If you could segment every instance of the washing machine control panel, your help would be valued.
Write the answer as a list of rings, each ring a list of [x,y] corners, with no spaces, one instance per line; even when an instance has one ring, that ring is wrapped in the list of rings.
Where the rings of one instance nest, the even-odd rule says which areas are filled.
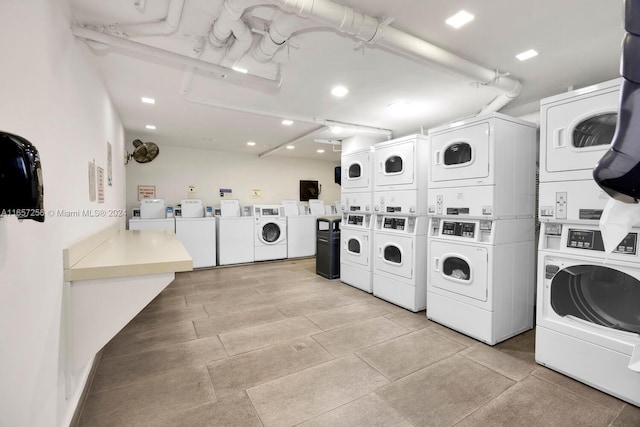
[[[604,251],[604,246],[601,234],[601,232],[596,230],[591,230],[569,229],[567,241],[567,247],[571,248],[589,250]],[[629,233],[619,244],[616,250],[613,251],[614,253],[623,254],[635,255],[637,246],[637,233]]]
[[[475,235],[475,223],[444,221],[442,227],[442,234],[444,235],[464,237],[473,238]]]
[[[387,217],[385,217],[384,220],[383,228],[385,229],[402,230],[400,231],[405,230],[407,218]]]

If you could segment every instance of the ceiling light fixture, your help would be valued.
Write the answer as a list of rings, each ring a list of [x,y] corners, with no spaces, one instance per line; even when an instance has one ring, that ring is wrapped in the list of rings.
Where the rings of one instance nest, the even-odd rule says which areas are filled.
[[[516,55],[516,58],[521,61],[525,61],[526,60],[534,57],[538,55],[538,52],[532,49],[530,49],[526,51]]]
[[[346,96],[349,92],[348,88],[344,86],[336,86],[331,90],[331,94],[336,97],[340,98]]]
[[[146,129],[152,130],[156,130],[156,126],[154,125],[146,125],[146,127],[145,125]]]
[[[244,74],[247,74],[249,70],[241,67],[233,66],[232,69],[237,72]]]
[[[282,125],[289,126],[291,126],[294,122],[291,120],[286,119],[281,121]]]
[[[141,97],[141,102],[148,104],[155,104],[155,100],[154,98],[146,97]]]
[[[461,9],[459,12],[449,18],[445,22],[446,24],[451,26],[456,29],[458,29],[470,22],[475,18],[475,16]]]
[[[246,144],[246,145],[251,146],[255,146],[256,144],[256,143],[252,141],[248,141]]]
[[[292,145],[288,145],[287,147],[286,145],[286,149],[291,150],[295,148],[296,147]]]
[[[318,153],[322,154],[323,153],[326,151],[323,149],[318,149],[317,152]]]

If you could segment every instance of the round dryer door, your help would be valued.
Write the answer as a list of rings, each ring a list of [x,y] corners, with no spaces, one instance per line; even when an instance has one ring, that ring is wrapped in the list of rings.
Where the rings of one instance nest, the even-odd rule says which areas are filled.
[[[281,230],[279,225],[275,223],[268,223],[263,225],[261,233],[261,238],[264,243],[270,243],[268,244],[276,243],[280,238],[281,234]]]
[[[447,147],[444,153],[444,164],[447,166],[454,166],[463,165],[472,162],[472,149],[471,145],[465,142],[457,142]]]
[[[471,277],[471,267],[467,261],[459,257],[452,256],[444,259],[442,266],[442,273],[449,278],[458,280],[463,281],[470,281]]]
[[[640,281],[626,273],[608,267],[593,265],[575,265],[558,271],[553,277],[551,284],[551,306],[556,313],[561,316],[572,316],[598,325],[640,334]]]
[[[347,249],[349,253],[356,254],[360,254],[361,250],[361,245],[359,240],[355,238],[350,238],[347,244]]]
[[[403,169],[403,160],[400,156],[394,155],[387,158],[385,162],[385,166],[384,166],[386,174],[398,174],[402,173]]]
[[[616,129],[617,113],[605,113],[590,117],[576,124],[572,133],[572,143],[575,148],[586,148],[604,145],[610,145],[612,141]]]
[[[361,177],[362,173],[362,168],[360,163],[354,163],[349,166],[348,171],[348,178],[352,179],[356,179]]]

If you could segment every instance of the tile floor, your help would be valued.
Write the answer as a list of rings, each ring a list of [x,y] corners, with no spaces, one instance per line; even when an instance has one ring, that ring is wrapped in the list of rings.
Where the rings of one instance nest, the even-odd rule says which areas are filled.
[[[315,258],[245,265],[182,273],[105,347],[79,423],[83,426],[415,426],[640,426],[640,409],[538,365],[534,361],[534,330],[491,347],[427,320],[424,312],[412,313],[335,280],[327,280],[315,274]]]

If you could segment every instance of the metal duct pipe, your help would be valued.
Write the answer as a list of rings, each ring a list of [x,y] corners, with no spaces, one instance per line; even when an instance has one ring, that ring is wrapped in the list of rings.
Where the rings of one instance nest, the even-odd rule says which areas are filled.
[[[284,148],[288,145],[292,145],[304,140],[318,133],[327,129],[327,127],[323,125],[316,128],[294,139],[278,145],[263,152],[259,153],[258,158],[264,158]]]
[[[231,30],[235,38],[234,43],[227,51],[221,63],[221,65],[228,67],[234,66],[251,47],[253,43],[253,36],[250,29],[242,19],[232,22]]]
[[[289,12],[327,24],[339,31],[350,35],[370,44],[374,44],[407,57],[421,61],[425,61],[432,65],[451,71],[485,85],[492,86],[509,93],[506,97],[494,100],[495,104],[485,107],[489,111],[498,107],[502,107],[519,95],[521,85],[518,81],[469,61],[419,38],[394,28],[383,25],[374,18],[357,11],[349,7],[338,4],[331,0],[268,0],[273,4]]]
[[[122,26],[120,28],[125,34],[131,37],[141,36],[168,35],[174,33],[178,29],[180,22],[185,0],[170,0],[166,18],[158,22],[137,24]]]
[[[118,47],[129,51],[161,59],[172,63],[196,68],[214,73],[227,82],[262,90],[266,92],[275,93],[279,90],[282,80],[280,75],[274,80],[264,78],[248,74],[242,74],[216,64],[154,47],[96,31],[74,26],[71,32],[76,36],[87,40],[91,40],[111,46]]]

